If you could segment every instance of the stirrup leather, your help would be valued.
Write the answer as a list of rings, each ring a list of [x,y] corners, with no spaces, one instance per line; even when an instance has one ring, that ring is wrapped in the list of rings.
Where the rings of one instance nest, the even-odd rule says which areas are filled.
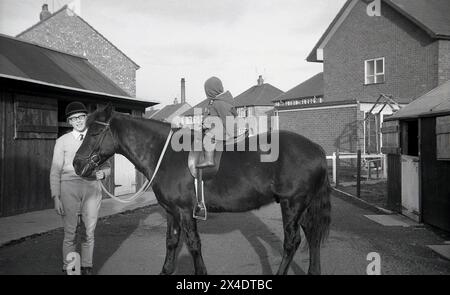
[[[203,180],[201,179],[194,179],[196,197],[196,201],[197,201],[194,209],[193,210],[193,218],[201,220],[206,220],[207,218],[207,211],[206,206],[204,200]],[[198,182],[200,182],[200,190],[199,192],[199,187]]]

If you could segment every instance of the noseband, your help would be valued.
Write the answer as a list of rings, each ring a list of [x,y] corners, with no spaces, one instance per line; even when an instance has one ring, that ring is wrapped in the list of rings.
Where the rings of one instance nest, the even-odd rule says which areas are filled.
[[[81,157],[85,160],[88,160],[88,164],[94,166],[96,169],[99,165],[99,163],[101,159],[99,155],[95,152],[98,147],[100,147],[104,140],[106,136],[108,129],[110,133],[115,146],[115,144],[114,137],[110,128],[110,119],[107,123],[103,122],[97,121],[92,122],[103,126],[104,126],[103,130],[99,133],[101,134],[99,139],[91,150],[88,157]]]

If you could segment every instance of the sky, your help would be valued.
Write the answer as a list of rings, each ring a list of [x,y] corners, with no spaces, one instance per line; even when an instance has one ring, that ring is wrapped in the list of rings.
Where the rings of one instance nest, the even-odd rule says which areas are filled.
[[[222,80],[224,88],[236,96],[255,85],[259,75],[263,75],[264,81],[285,92],[323,70],[322,63],[309,63],[305,59],[345,2],[345,0],[134,0],[81,0],[81,17],[97,30],[141,67],[137,72],[136,85],[136,96],[141,99],[160,102],[160,107],[172,103],[175,97],[180,98],[180,80],[184,77],[186,81],[186,101],[192,106],[205,99],[203,86],[206,79],[212,76],[217,76]],[[14,36],[38,22],[42,4],[47,3],[51,12],[56,11],[71,0],[0,0],[0,33]]]

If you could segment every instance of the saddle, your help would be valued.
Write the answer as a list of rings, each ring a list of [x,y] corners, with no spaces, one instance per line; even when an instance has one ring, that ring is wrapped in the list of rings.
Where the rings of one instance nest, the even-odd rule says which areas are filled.
[[[228,139],[224,141],[218,140],[216,142],[216,146],[214,154],[214,158],[215,166],[211,167],[202,168],[202,179],[207,180],[213,178],[217,173],[220,167],[220,163],[223,150],[226,151],[226,146],[235,144],[243,140],[248,137],[249,133],[247,128],[244,133],[241,134],[236,137]],[[205,154],[203,150],[201,151],[190,151],[188,157],[188,166],[192,176],[197,179],[198,177],[198,168],[196,168],[197,164],[204,161]],[[220,149],[216,148],[220,145],[222,148]]]

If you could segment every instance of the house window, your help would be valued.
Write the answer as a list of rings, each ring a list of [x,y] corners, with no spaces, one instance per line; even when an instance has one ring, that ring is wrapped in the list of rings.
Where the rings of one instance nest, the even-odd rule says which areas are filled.
[[[385,61],[384,57],[380,58],[368,60],[365,61],[365,83],[366,85],[370,84],[383,83],[385,82]]]

